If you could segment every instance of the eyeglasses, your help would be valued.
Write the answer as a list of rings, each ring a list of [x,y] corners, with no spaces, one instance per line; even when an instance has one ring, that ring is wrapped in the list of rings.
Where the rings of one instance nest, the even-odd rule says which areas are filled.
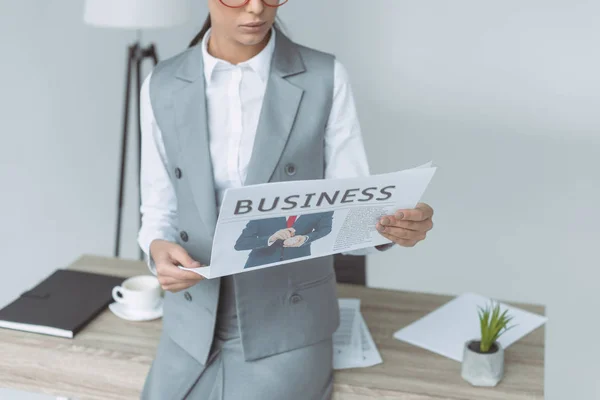
[[[223,5],[232,8],[240,8],[248,4],[250,0],[219,0]],[[263,4],[269,7],[279,7],[287,2],[289,0],[262,0]]]

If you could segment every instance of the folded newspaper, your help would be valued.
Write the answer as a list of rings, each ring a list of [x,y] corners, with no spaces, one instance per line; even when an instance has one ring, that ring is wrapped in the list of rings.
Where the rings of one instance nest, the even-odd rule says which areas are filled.
[[[415,208],[437,169],[430,162],[419,167],[397,172],[353,178],[279,182],[254,185],[228,189],[223,198],[214,235],[210,266],[195,268],[179,268],[193,271],[209,279],[280,265],[288,263],[376,246],[391,242],[376,230],[376,224],[381,216],[394,214],[397,209]]]

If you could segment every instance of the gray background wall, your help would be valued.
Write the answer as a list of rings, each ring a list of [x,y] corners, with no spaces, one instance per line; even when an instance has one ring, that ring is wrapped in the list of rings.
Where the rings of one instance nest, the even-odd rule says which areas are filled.
[[[368,258],[369,286],[454,294],[471,291],[506,300],[547,304],[546,399],[570,398],[591,399],[600,397],[595,333],[600,327],[595,316],[599,275],[597,269],[600,213],[596,206],[600,200],[598,151],[600,142],[598,117],[600,60],[597,49],[599,3],[591,1],[542,0],[489,2],[466,0],[451,2],[345,1],[291,0],[280,13],[292,39],[336,54],[350,71],[373,173],[409,168],[431,159],[440,167],[424,199],[436,208],[435,227],[427,241],[412,249],[398,249]],[[0,112],[3,130],[0,151],[0,213],[4,279],[0,280],[0,304],[4,304],[56,268],[64,266],[83,253],[108,255],[112,253],[125,49],[136,33],[92,28],[81,23],[83,2],[74,0],[48,1],[24,0],[0,3],[0,34],[3,49],[0,67]],[[184,47],[205,18],[205,1],[196,1],[193,22],[179,28],[144,33],[144,41],[156,41],[162,58],[175,54]],[[129,177],[123,247],[125,257],[136,257],[137,203],[133,172]]]

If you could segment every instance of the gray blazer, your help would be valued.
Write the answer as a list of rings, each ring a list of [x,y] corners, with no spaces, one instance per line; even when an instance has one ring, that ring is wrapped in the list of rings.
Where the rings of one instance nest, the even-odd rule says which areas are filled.
[[[270,182],[324,178],[324,133],[332,103],[334,76],[334,56],[294,44],[279,30],[247,178],[246,185]],[[150,83],[150,97],[155,117],[163,135],[169,172],[177,197],[179,242],[193,258],[204,264],[209,264],[217,211],[208,138],[207,117],[201,46],[197,46],[158,64],[153,72]],[[245,360],[253,360],[315,343],[331,336],[340,323],[332,256],[246,272],[235,276],[236,301]],[[219,279],[204,280],[183,292],[165,294],[163,325],[166,334],[201,364],[206,364],[213,337],[220,284]]]

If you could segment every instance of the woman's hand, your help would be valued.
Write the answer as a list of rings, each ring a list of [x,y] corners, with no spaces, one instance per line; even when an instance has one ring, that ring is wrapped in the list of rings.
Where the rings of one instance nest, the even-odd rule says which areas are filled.
[[[187,268],[197,268],[202,266],[200,263],[192,259],[184,248],[178,244],[163,240],[153,240],[150,246],[150,252],[156,267],[157,277],[163,290],[167,291],[176,292],[186,289],[194,285],[205,278],[194,272],[183,270],[178,267],[180,265]]]
[[[393,215],[385,216],[380,219],[376,226],[377,229],[382,235],[395,243],[404,247],[413,247],[419,242],[425,239],[428,231],[432,229],[433,225],[432,219],[433,213],[433,209],[428,205],[424,203],[419,203],[415,209],[399,210]]]

